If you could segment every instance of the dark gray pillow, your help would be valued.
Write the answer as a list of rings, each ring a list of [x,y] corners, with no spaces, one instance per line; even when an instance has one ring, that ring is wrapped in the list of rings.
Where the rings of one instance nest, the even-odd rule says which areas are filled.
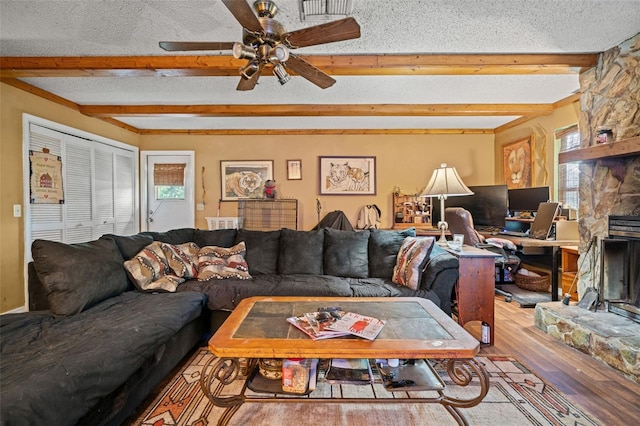
[[[323,253],[324,229],[312,231],[300,231],[288,229],[282,229],[280,237],[280,250],[278,260],[278,270],[280,274],[304,274],[323,275]]]
[[[35,240],[32,245],[32,255],[36,272],[45,289],[51,310],[55,315],[66,316],[77,314],[104,300],[118,295],[127,290],[129,283],[123,264],[124,260],[118,248],[113,240],[103,239],[79,244],[67,244],[43,240]]]
[[[200,247],[215,246],[225,248],[229,248],[235,245],[236,229],[205,230],[196,229],[193,242]]]
[[[406,237],[416,237],[415,228],[411,227],[400,231],[392,230],[382,230],[374,229],[370,230],[370,236],[368,245],[369,255],[369,273],[370,277],[391,279],[399,250],[403,242]]]
[[[164,232],[145,231],[140,234],[149,235],[153,238],[153,240],[175,245],[183,244],[189,242],[194,242],[194,228],[181,228],[177,229],[174,229]]]
[[[369,230],[359,231],[348,231],[329,228],[325,228],[323,262],[324,270],[324,274],[341,277],[363,278],[367,278],[369,274],[368,243],[370,234]]]
[[[128,236],[123,236],[112,234],[105,234],[99,238],[102,239],[109,239],[114,241],[123,257],[126,261],[132,258],[148,245],[152,243],[153,239],[151,235],[139,234]]]
[[[246,250],[245,259],[248,265],[250,275],[261,275],[259,274],[272,275],[277,274],[280,236],[280,230],[270,231],[258,231],[239,229],[236,234],[235,243],[245,242]]]

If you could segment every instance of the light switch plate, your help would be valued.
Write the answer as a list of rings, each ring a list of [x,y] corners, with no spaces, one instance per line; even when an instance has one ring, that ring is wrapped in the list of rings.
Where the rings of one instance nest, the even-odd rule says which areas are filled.
[[[13,217],[17,218],[21,217],[22,213],[21,212],[21,205],[19,204],[14,204],[13,207]]]

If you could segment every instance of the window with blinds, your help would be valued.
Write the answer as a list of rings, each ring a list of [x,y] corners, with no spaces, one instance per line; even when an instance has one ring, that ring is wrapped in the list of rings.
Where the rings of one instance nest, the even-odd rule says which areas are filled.
[[[155,163],[153,173],[156,198],[158,200],[185,200],[185,173],[186,163]]]
[[[31,123],[29,124],[28,149],[36,151],[48,150],[51,154],[60,156],[62,161],[62,180],[64,191],[64,204],[26,204],[28,227],[25,240],[29,248],[34,239],[44,239],[68,243],[84,242],[99,238],[103,234],[111,233],[129,235],[138,231],[136,194],[137,180],[136,166],[137,162],[137,150],[131,150],[84,138]],[[25,193],[29,192],[29,182],[25,182]],[[24,165],[29,171],[29,163]],[[31,259],[29,249],[27,259]]]
[[[564,208],[578,209],[579,201],[579,167],[577,163],[558,164],[557,184],[558,192],[558,201],[561,202]],[[578,148],[580,147],[580,134],[576,125],[556,132],[556,139],[559,140],[559,151],[562,152]]]

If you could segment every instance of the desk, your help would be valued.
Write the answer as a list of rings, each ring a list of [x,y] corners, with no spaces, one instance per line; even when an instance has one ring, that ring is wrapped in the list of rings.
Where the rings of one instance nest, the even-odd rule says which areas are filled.
[[[469,321],[480,321],[488,323],[490,328],[490,345],[494,345],[494,328],[495,258],[501,255],[486,250],[464,245],[460,252],[443,247],[447,251],[458,258],[459,264],[459,277],[455,287],[458,313],[458,323],[462,326]]]
[[[509,240],[515,243],[520,253],[527,255],[539,255],[544,253],[551,249],[552,262],[551,263],[551,301],[558,301],[558,276],[560,261],[559,257],[560,253],[559,246],[577,246],[580,242],[576,240],[539,240],[532,238],[520,237],[505,235],[494,235],[487,233],[480,233],[486,238],[500,238]]]

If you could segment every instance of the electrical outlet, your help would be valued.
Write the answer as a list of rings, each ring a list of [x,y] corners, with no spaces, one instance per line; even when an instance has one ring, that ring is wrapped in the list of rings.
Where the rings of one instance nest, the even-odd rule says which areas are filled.
[[[199,211],[203,211],[205,207],[205,205],[201,203],[199,203],[198,205],[197,203],[196,209]]]
[[[21,210],[21,205],[19,204],[14,204],[13,207],[13,217],[17,218],[21,217],[22,213]]]

